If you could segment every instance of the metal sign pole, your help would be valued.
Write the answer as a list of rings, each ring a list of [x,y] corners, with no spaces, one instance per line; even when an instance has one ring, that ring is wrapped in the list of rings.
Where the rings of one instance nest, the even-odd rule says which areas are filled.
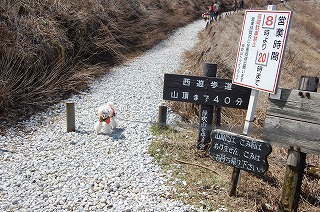
[[[259,92],[259,90],[252,89],[251,92],[249,103],[244,126],[243,133],[244,135],[248,136],[251,134],[252,130],[252,126],[254,119],[254,115],[257,103]],[[241,172],[240,174],[240,169],[236,168],[233,169],[233,170],[231,182],[231,188],[229,194],[231,196],[235,196],[236,194],[236,190],[237,184],[241,183],[240,182]],[[276,9],[275,5],[268,5],[268,9],[266,10],[276,10]]]
[[[248,108],[246,116],[245,124],[244,125],[243,134],[247,136],[249,136],[251,134],[252,130],[252,126],[254,119],[254,115],[257,103],[259,92],[260,91],[252,89],[251,92]]]
[[[259,92],[260,91],[252,89],[249,101],[248,109],[247,111],[246,118],[243,131],[243,135],[249,136],[251,134],[253,121],[254,121],[254,115],[257,103]],[[236,194],[236,188],[237,186],[240,182],[241,175],[240,170],[239,168],[233,168],[231,183],[229,194],[229,196],[235,196]]]

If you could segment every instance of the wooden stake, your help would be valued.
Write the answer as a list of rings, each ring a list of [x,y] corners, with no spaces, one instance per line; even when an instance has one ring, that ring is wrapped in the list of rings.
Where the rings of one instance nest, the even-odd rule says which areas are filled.
[[[288,151],[287,163],[283,186],[282,190],[282,194],[279,206],[280,211],[288,212],[297,211],[300,198],[301,187],[304,173],[304,169],[306,164],[306,153],[300,152],[300,147],[291,147]],[[319,79],[315,77],[306,77],[304,76],[299,78],[299,90],[316,92],[317,91]]]
[[[67,132],[74,132],[75,130],[75,103],[73,102],[67,102],[66,105],[66,113],[67,119],[66,117],[67,127]]]
[[[236,194],[237,185],[239,180],[240,173],[240,169],[236,168],[233,168],[232,176],[231,179],[231,183],[232,181],[231,186],[229,192],[229,196],[235,196]]]
[[[304,167],[305,167],[306,154],[299,151],[299,150],[292,148],[288,150],[288,155],[285,176],[282,191],[282,193],[280,205],[280,210],[286,212],[292,212],[292,211],[296,212],[297,210],[300,197],[300,194],[303,176]]]
[[[200,106],[199,119],[200,117],[199,126],[199,130],[197,148],[200,150],[207,150],[211,141],[210,138],[210,134],[212,130],[213,118],[213,116],[215,116],[217,120],[217,116],[219,117],[220,115],[216,115],[218,114],[213,115],[214,109],[214,107],[210,105],[206,105],[202,104]],[[205,63],[204,66],[203,72],[205,76],[210,77],[216,77],[217,71],[217,64],[209,63]]]
[[[165,106],[161,105],[160,107],[159,105],[158,121],[158,126],[166,126],[167,116],[167,106]]]

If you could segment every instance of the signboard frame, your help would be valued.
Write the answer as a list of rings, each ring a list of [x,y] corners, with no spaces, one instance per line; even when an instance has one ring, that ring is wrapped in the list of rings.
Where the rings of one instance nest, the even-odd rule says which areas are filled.
[[[250,95],[251,90],[247,88],[240,86],[232,84],[232,80],[212,77],[199,76],[183,75],[169,74],[165,74],[164,78],[163,99],[166,100],[186,102],[200,104],[210,105],[222,107],[228,107],[242,109],[247,109],[248,107]]]
[[[279,76],[280,76],[282,61],[285,50],[285,46],[292,16],[292,11],[253,10],[246,10],[244,18],[243,25],[234,72],[232,82],[235,84],[254,89],[274,94],[276,90]]]
[[[214,129],[211,134],[211,146],[209,150],[209,155],[213,160],[250,172],[257,174],[262,174],[266,172],[269,166],[268,164],[267,157],[272,151],[272,147],[269,143],[246,136],[237,134],[219,129]]]

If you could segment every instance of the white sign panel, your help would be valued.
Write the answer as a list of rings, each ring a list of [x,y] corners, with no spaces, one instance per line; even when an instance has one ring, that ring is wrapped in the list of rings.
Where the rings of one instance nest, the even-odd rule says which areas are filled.
[[[275,93],[277,83],[281,68],[281,63],[283,58],[286,41],[290,24],[291,15],[291,11],[275,11],[253,10],[246,10],[243,24],[242,33],[238,50],[238,54],[234,71],[232,83],[242,86],[271,93]]]

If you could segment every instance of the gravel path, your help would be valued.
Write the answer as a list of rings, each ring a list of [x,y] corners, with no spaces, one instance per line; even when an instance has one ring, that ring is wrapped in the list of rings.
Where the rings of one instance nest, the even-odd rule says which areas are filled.
[[[76,103],[76,132],[66,133],[65,105],[61,103],[51,108],[48,112],[35,116],[21,124],[25,126],[24,130],[10,129],[8,135],[0,137],[0,211],[191,211],[194,207],[170,199],[168,193],[174,189],[166,184],[170,177],[170,172],[163,172],[147,153],[148,146],[153,138],[149,131],[150,123],[157,120],[158,107],[162,102],[163,73],[173,73],[182,62],[181,57],[184,51],[192,48],[196,41],[198,32],[204,28],[205,23],[201,20],[179,29],[173,33],[171,37],[139,57],[121,66],[117,67],[96,82],[86,94],[75,96],[69,99]],[[96,118],[96,108],[107,101],[114,102],[119,118],[119,127],[109,135],[95,134],[93,128]],[[170,114],[170,121],[174,119],[174,114]]]

